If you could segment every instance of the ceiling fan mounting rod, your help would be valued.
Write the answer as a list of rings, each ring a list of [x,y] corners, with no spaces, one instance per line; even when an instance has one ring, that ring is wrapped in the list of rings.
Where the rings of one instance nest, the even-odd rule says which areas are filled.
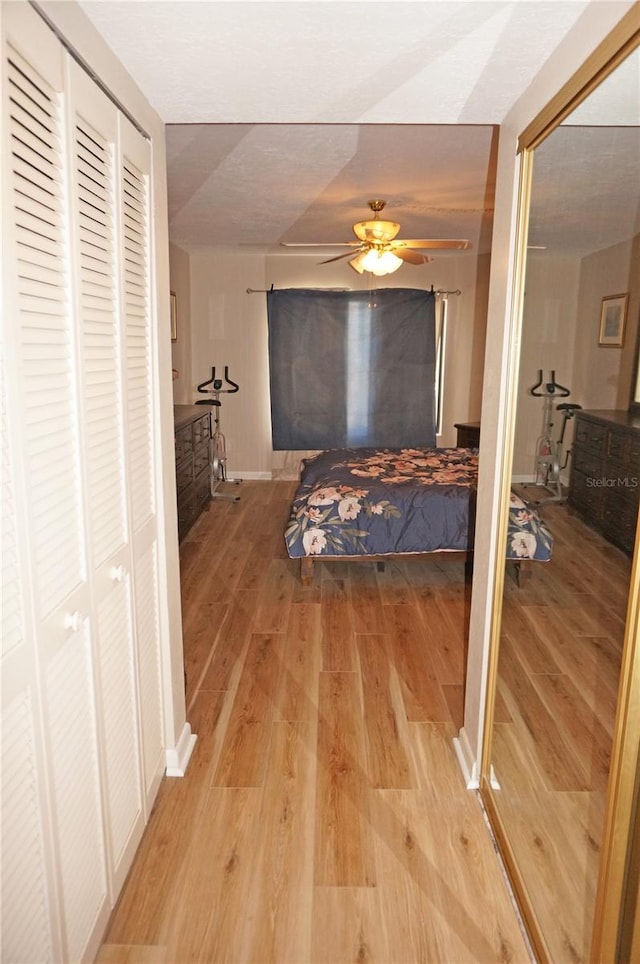
[[[373,199],[368,201],[369,208],[374,212],[374,216],[377,217],[379,212],[383,210],[386,205],[386,201],[379,199]]]

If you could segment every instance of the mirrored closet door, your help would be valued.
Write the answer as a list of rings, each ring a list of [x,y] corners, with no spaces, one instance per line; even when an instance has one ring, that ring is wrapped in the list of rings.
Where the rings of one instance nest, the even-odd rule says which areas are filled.
[[[625,721],[621,708],[636,661],[636,576],[632,571],[640,479],[640,418],[634,412],[637,331],[640,306],[640,50],[631,40],[591,93],[523,154],[522,284],[518,358],[513,358],[512,435],[507,441],[511,470],[510,488],[537,512],[553,536],[553,556],[549,563],[533,563],[529,580],[518,583],[509,567],[498,574],[488,721],[482,793],[540,961],[592,961],[594,933],[605,910],[597,887],[609,846]],[[503,512],[508,512],[509,491],[503,494]],[[617,875],[624,886],[624,867]]]

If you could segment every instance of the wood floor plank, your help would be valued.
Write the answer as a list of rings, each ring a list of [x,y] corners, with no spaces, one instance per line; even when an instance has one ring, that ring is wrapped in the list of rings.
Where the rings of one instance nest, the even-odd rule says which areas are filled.
[[[357,656],[352,611],[346,585],[343,579],[333,578],[331,571],[327,567],[323,575],[321,593],[322,649],[322,669],[326,671],[355,671],[357,667]]]
[[[167,957],[167,948],[159,946],[103,944],[96,959],[96,964],[170,964]]]
[[[250,591],[236,591],[227,609],[218,633],[212,657],[202,680],[201,688],[217,690],[229,689],[236,685],[243,666],[245,652],[254,626],[253,622],[257,604],[256,594]]]
[[[240,951],[244,922],[238,908],[246,908],[254,874],[254,861],[257,843],[257,832],[262,793],[260,789],[210,788],[208,793],[199,823],[198,839],[193,841],[180,880],[181,896],[173,917],[167,921],[166,938],[170,961],[182,964],[241,961]]]
[[[314,890],[311,964],[345,964],[350,961],[356,964],[389,964],[396,961],[395,950],[390,947],[386,927],[387,914],[380,889],[376,887],[330,887],[316,886]]]
[[[606,790],[609,775],[612,744],[611,736],[602,725],[599,719],[582,696],[574,682],[565,674],[533,676],[533,680],[545,704],[556,721],[558,721],[576,749],[583,768],[586,772],[588,790]]]
[[[322,672],[320,676],[319,695],[315,845],[315,885],[352,886],[375,886],[375,870],[370,832],[368,783],[359,679],[354,673]]]
[[[393,961],[440,961],[453,962],[484,961],[529,961],[518,925],[512,917],[501,913],[506,893],[504,880],[490,873],[495,856],[481,816],[471,799],[462,798],[445,817],[442,805],[433,806],[433,795],[425,791],[378,791],[373,798],[372,809],[377,862],[381,879],[392,881],[387,898],[390,912],[386,916]],[[479,915],[470,912],[475,886],[482,888],[486,913]]]
[[[317,719],[306,722],[277,722],[273,724],[273,731],[267,764],[267,773],[258,820],[260,832],[256,850],[253,855],[252,882],[244,913],[238,960],[246,964],[262,964],[266,961],[282,964],[296,964],[311,960],[311,945],[313,898],[313,836],[315,817],[313,802],[316,776],[316,757]]]
[[[518,649],[522,660],[531,673],[556,673],[560,672],[558,665],[544,639],[537,634],[535,624],[527,618],[528,608],[518,604],[517,600],[512,596],[503,603],[501,622],[501,631],[509,635],[510,639],[518,641]]]
[[[507,634],[501,636],[500,650],[503,657],[500,662],[500,677],[504,687],[505,699],[514,721],[521,720],[523,729],[527,730],[533,741],[536,756],[545,774],[549,788],[559,790],[588,790],[588,778],[578,753],[573,751],[562,730],[549,711],[528,675],[514,643]]]
[[[287,721],[317,720],[318,708],[318,684],[321,665],[321,648],[322,630],[320,605],[303,603],[290,606],[290,615],[284,645],[283,669],[280,675],[279,688],[276,698],[275,720]]]
[[[264,633],[285,633],[289,616],[289,609],[296,579],[293,565],[290,560],[272,558],[267,565],[267,576],[259,595],[257,610],[255,616],[255,623],[256,631]]]
[[[220,604],[205,604],[192,607],[191,618],[183,623],[184,668],[185,676],[185,692],[187,707],[189,707],[199,687],[215,646],[218,634],[225,619],[228,607]]]
[[[381,635],[357,635],[357,643],[362,681],[364,722],[366,739],[369,781],[374,788],[409,788],[417,786],[407,746],[408,739],[405,715],[400,693],[393,685],[386,638]]]
[[[462,625],[454,614],[458,607],[453,603],[442,600],[438,594],[421,599],[418,606],[428,643],[429,651],[440,684],[463,686],[465,677],[466,651],[466,641],[468,637],[468,624]]]
[[[561,672],[568,674],[579,688],[582,696],[596,713],[608,731],[612,732],[617,702],[620,656],[617,644],[606,637],[593,637],[577,636],[567,631],[566,627],[558,618],[554,610],[546,606],[525,606],[526,618],[534,625],[536,633],[552,652]]]
[[[211,692],[197,694],[190,716],[192,726],[198,737],[189,765],[188,779],[164,779],[133,865],[110,921],[108,942],[113,944],[164,945],[166,923],[181,903],[179,880],[193,841],[199,838],[201,817],[205,804],[208,789],[220,751],[220,728],[224,729],[226,692]]]
[[[280,674],[282,669],[283,637],[273,634],[255,634],[250,639],[244,665],[237,689],[218,765],[212,785],[219,787],[257,787],[263,784],[266,759],[274,716]]]
[[[449,721],[451,716],[434,667],[422,621],[415,607],[403,606],[384,606],[384,624],[389,642],[390,655],[400,682],[407,719],[414,721],[432,720],[437,721]]]
[[[352,612],[353,624],[356,633],[374,633],[380,630],[383,617],[383,609],[376,574],[375,564],[365,562],[351,565],[348,574],[348,589]]]

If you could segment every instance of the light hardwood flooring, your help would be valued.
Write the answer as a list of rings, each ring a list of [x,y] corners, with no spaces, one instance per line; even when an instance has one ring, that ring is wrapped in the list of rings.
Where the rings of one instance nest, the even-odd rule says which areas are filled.
[[[508,577],[504,594],[493,763],[501,788],[494,796],[553,962],[589,961],[595,899],[630,574],[630,560],[575,517],[565,505],[547,504],[539,509],[555,537],[552,563],[535,566],[530,583],[519,590]],[[521,493],[531,500],[531,488]]]
[[[451,744],[461,722],[469,596],[462,562],[412,560],[377,571],[375,564],[324,564],[316,569],[311,587],[301,587],[297,564],[287,558],[282,535],[294,486],[285,482],[244,482],[239,504],[215,501],[193,527],[181,549],[188,719],[198,739],[186,777],[164,781],[138,854],[110,924],[99,958],[100,962],[235,962],[249,964],[479,962],[527,962],[529,958],[476,795],[466,789]]]

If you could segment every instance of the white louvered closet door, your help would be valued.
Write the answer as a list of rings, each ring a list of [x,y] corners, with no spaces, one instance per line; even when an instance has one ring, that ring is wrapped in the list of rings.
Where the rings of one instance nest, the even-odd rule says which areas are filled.
[[[159,627],[157,516],[154,467],[154,424],[152,406],[153,331],[150,292],[151,247],[150,240],[150,146],[121,114],[119,120],[121,155],[119,172],[121,212],[121,305],[125,346],[124,377],[125,442],[129,482],[129,501],[133,550],[138,670],[142,735],[144,786],[147,799],[153,799],[164,764],[160,652],[158,647]]]
[[[154,337],[151,292],[150,146],[80,68],[28,3],[3,4],[2,19],[2,278],[4,367],[2,529],[3,548],[2,735],[2,960],[9,962],[62,962],[92,959],[135,850],[164,770],[154,433]]]
[[[79,377],[82,418],[82,435],[87,495],[90,569],[89,576],[96,619],[96,659],[100,713],[107,835],[109,842],[112,896],[119,892],[144,825],[137,691],[137,662],[133,625],[132,592],[132,560],[127,514],[122,371],[123,339],[119,292],[120,245],[118,111],[77,64],[70,62],[71,188],[75,245],[75,289],[79,336]]]
[[[0,961],[49,961],[62,959],[62,947],[58,938],[50,895],[54,890],[54,855],[47,839],[44,816],[48,809],[46,788],[43,784],[44,756],[40,735],[38,697],[34,683],[37,675],[34,639],[25,598],[28,589],[23,580],[25,567],[18,530],[22,514],[17,505],[21,494],[16,489],[14,471],[15,460],[8,431],[5,390],[7,375],[3,357],[2,372],[2,585],[1,655],[2,697],[0,773],[1,779],[2,886],[0,897]],[[30,897],[28,914],[25,910],[25,895]]]
[[[45,733],[46,771],[41,776],[51,790],[48,823],[56,842],[59,899],[64,906],[62,945],[64,959],[81,959],[89,936],[108,914],[108,901],[92,636],[95,630],[87,568],[87,547],[76,368],[76,338],[72,298],[65,120],[61,48],[49,30],[28,18],[23,39],[31,48],[38,43],[38,68],[21,55],[18,42],[6,51],[6,83],[3,110],[10,142],[10,168],[5,175],[10,196],[3,197],[11,222],[3,258],[15,268],[4,279],[11,288],[11,311],[5,319],[12,376],[7,384],[10,437],[21,449],[21,465],[16,467],[16,484],[23,490],[25,518],[18,520],[27,542],[28,580],[38,667],[39,711]],[[29,913],[26,893],[21,914]],[[17,4],[25,21],[30,12]],[[15,793],[26,793],[25,786],[17,786]]]

